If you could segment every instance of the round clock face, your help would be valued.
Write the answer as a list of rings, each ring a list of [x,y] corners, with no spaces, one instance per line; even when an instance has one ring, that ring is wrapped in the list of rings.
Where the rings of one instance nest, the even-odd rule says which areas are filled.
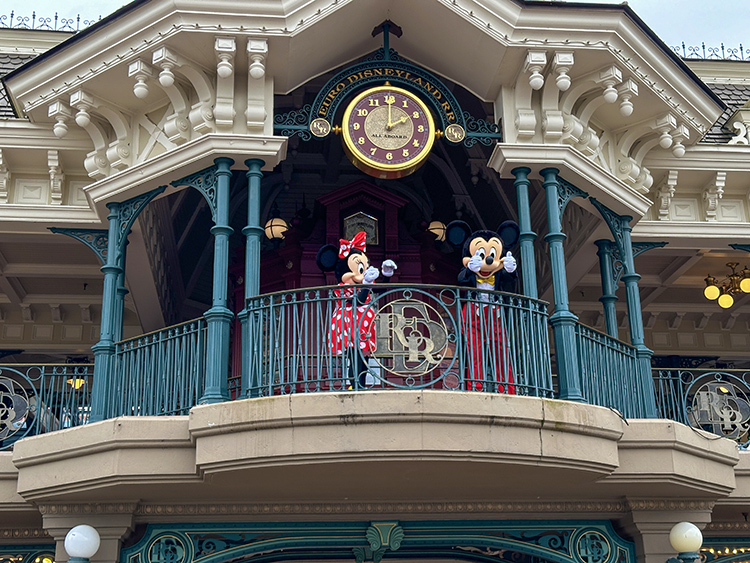
[[[430,111],[420,99],[406,90],[390,86],[383,86],[367,90],[358,95],[348,106],[343,117],[342,131],[345,150],[354,164],[368,174],[382,178],[400,178],[412,173],[426,160],[435,138],[435,125]]]

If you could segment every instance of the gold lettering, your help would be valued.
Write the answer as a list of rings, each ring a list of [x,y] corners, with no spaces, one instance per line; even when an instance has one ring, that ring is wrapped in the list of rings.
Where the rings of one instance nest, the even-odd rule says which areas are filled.
[[[394,74],[393,69],[387,68],[384,71],[386,75],[390,75]]]
[[[362,73],[364,77],[369,77],[373,76],[373,73],[370,69],[366,70]]]
[[[358,140],[358,144],[362,145],[365,144],[365,140],[364,137],[359,137]]]
[[[377,99],[369,99],[369,106],[374,107],[379,106],[379,100]]]
[[[418,111],[414,111],[412,115],[412,117],[416,119],[417,118],[419,118],[419,113]]]
[[[387,160],[392,160],[393,156],[391,152],[389,152],[385,154]]]
[[[408,157],[409,155],[409,150],[407,149],[403,149],[402,153],[403,157]]]
[[[346,79],[350,82],[348,83],[351,84],[357,80],[359,80],[358,79],[357,75],[351,75]]]
[[[419,147],[419,141],[416,139],[415,139],[412,144],[415,147]]]
[[[377,150],[378,149],[374,147],[370,149],[370,154],[373,156],[375,156]]]
[[[361,117],[362,116],[367,116],[368,114],[368,110],[366,109],[357,108],[357,116]]]
[[[452,121],[457,121],[453,112],[447,112],[446,115],[449,121],[454,122]]]
[[[383,74],[383,70],[381,69],[373,69],[373,74],[377,76],[382,76]]]
[[[420,77],[416,77],[414,80],[415,83],[421,86],[423,85]]]
[[[353,125],[353,129],[355,130],[359,130],[360,128],[360,124],[357,122],[356,121]]]

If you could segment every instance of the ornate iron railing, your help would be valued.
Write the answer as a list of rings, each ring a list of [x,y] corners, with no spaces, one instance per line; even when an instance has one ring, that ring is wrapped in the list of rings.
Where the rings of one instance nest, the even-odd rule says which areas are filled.
[[[628,418],[644,418],[648,416],[645,401],[646,393],[651,393],[639,373],[636,350],[633,346],[579,323],[576,323],[576,334],[583,395],[588,403],[615,408]]]
[[[17,14],[14,10],[8,14],[0,15],[0,28],[26,29],[37,30],[72,32],[77,32],[91,25],[102,18],[100,15],[98,19],[82,19],[80,14],[73,18],[59,17],[57,11],[53,17],[37,17],[36,11],[32,11],[31,16]]]
[[[107,395],[105,402],[105,418],[120,416],[139,416],[187,414],[190,408],[197,404],[204,390],[206,355],[206,322],[203,317],[150,333],[116,343],[113,369],[109,370],[109,384],[105,386]]]
[[[703,42],[699,45],[686,45],[683,41],[680,45],[670,47],[676,54],[684,59],[711,60],[750,60],[750,49],[744,49],[742,44],[739,44],[738,48],[725,46],[722,42],[719,47],[713,46],[708,46]]]
[[[262,295],[248,300],[247,383],[242,395],[255,396],[379,388],[471,390],[549,397],[553,392],[550,363],[546,303],[518,295],[447,287],[376,284],[360,294],[345,286],[318,287]]]
[[[89,419],[91,382],[93,371],[93,364],[65,364],[61,365],[0,365],[0,450],[8,449],[18,440],[27,436],[31,436],[87,423]]]
[[[706,370],[682,368],[653,370],[653,378],[656,391],[658,417],[674,420],[736,441],[742,447],[746,449],[750,446],[750,370]]]

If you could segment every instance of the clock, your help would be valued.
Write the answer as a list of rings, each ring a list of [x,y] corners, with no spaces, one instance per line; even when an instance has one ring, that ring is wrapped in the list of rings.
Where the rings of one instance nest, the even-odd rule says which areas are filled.
[[[387,85],[368,89],[356,96],[347,107],[343,116],[342,131],[344,149],[352,162],[361,170],[372,176],[391,179],[404,177],[415,171],[427,158],[435,139],[435,126],[433,118],[427,106],[419,97],[404,89]]]

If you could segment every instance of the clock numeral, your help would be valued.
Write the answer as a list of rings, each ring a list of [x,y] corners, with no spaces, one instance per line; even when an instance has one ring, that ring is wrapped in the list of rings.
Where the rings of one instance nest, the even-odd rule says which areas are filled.
[[[366,109],[357,109],[357,116],[367,116],[368,114],[368,110]]]
[[[379,100],[373,98],[369,100],[369,104],[371,107],[375,106],[379,106]]]
[[[416,119],[419,118],[419,113],[418,111],[414,111],[412,115],[412,117]]]
[[[385,156],[386,156],[386,160],[392,160],[393,158],[393,156],[391,152],[387,152]]]
[[[353,129],[355,130],[359,130],[360,128],[360,124],[357,122],[356,121],[353,125]]]
[[[403,157],[408,157],[409,155],[409,150],[407,149],[403,149],[402,153]]]
[[[389,105],[394,103],[395,101],[395,97],[392,95],[386,95],[384,98],[384,102]]]
[[[404,108],[408,108],[408,100],[403,100],[403,104],[402,107]]]
[[[415,147],[419,147],[419,141],[416,139],[415,139],[412,144]]]
[[[419,125],[417,129],[419,131],[417,132],[423,133],[424,131],[425,130],[423,125]]]
[[[378,149],[374,147],[370,149],[370,154],[373,156],[375,156],[377,150]]]
[[[358,144],[362,145],[365,144],[365,138],[363,137],[359,137],[358,140]]]

